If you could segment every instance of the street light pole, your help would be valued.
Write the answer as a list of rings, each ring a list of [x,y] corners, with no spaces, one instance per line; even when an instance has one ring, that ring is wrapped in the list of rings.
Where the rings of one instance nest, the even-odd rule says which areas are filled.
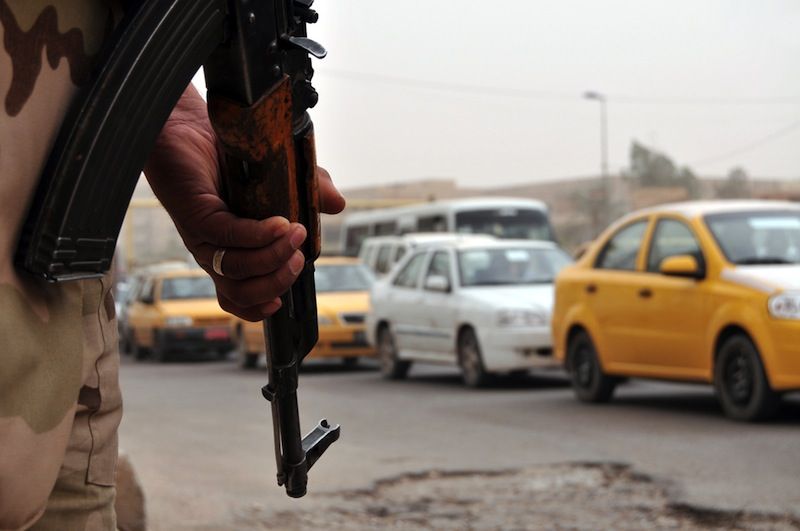
[[[607,99],[605,95],[599,92],[593,91],[587,91],[583,94],[585,99],[597,101],[600,105],[601,119],[601,178],[603,193],[604,220],[607,225],[610,222],[611,212],[610,212],[611,198],[611,186],[608,165],[608,132],[607,111],[606,107]]]

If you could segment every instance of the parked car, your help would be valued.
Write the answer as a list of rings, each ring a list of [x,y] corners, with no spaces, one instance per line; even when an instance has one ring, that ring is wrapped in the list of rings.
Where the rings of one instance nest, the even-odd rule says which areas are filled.
[[[393,236],[378,236],[366,238],[363,242],[358,255],[359,260],[365,264],[378,277],[388,274],[392,267],[404,257],[408,251],[422,247],[450,241],[457,241],[463,236],[453,233],[437,232],[439,233],[415,233]],[[481,236],[486,239],[494,239],[493,236]]]
[[[356,259],[340,257],[320,257],[315,264],[315,282],[316,286],[319,332],[319,341],[306,359],[341,358],[345,366],[356,366],[361,357],[374,356],[375,350],[367,344],[364,331],[365,317],[369,310],[369,290],[374,278],[367,268]],[[236,332],[238,357],[242,366],[248,368],[255,367],[265,355],[265,345],[262,322],[254,323],[237,319]]]
[[[378,350],[383,376],[389,379],[405,378],[413,362],[456,364],[460,366],[465,384],[472,386],[484,385],[491,373],[505,373],[555,365],[551,350],[550,319],[555,275],[572,260],[552,242],[534,242],[527,240],[495,240],[490,238],[461,236],[454,240],[417,249],[395,268],[389,276],[375,284],[371,293],[372,311],[367,320],[368,339]]]
[[[205,271],[198,269],[169,269],[151,272],[144,280],[128,311],[128,341],[132,352],[138,360],[149,354],[158,361],[164,361],[179,351],[215,350],[222,358],[233,348],[232,317],[219,307],[213,282]]]
[[[190,265],[185,262],[175,261],[170,261],[151,265],[136,269],[123,281],[117,283],[116,290],[114,295],[116,315],[118,326],[118,333],[121,353],[130,353],[132,348],[129,342],[131,335],[128,323],[128,311],[132,304],[137,300],[139,292],[147,277],[160,271],[189,269]]]
[[[732,419],[755,420],[768,417],[776,411],[781,393],[800,389],[800,204],[783,202],[719,201],[665,205],[631,214],[613,225],[574,266],[567,268],[558,276],[553,324],[556,357],[566,363],[577,398],[589,402],[608,402],[622,377],[645,377],[713,383],[723,411]]]

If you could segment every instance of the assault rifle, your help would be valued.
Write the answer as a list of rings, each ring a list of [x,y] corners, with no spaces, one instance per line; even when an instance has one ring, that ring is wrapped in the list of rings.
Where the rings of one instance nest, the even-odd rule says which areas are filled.
[[[235,214],[260,220],[277,214],[304,225],[309,234],[302,250],[307,262],[295,285],[282,297],[282,308],[264,323],[269,379],[261,394],[271,402],[279,485],[284,485],[288,496],[301,497],[306,493],[307,471],[339,436],[339,428],[323,420],[306,437],[301,438],[297,398],[298,366],[317,341],[317,320],[313,265],[320,248],[319,213],[313,126],[306,110],[317,103],[317,94],[310,82],[313,75],[309,54],[322,58],[326,50],[306,36],[306,24],[318,20],[310,0],[152,0],[136,4],[127,12],[90,85],[82,91],[70,109],[46,165],[20,239],[16,263],[34,275],[54,282],[101,277],[110,267],[123,218],[147,156],[159,132],[187,84],[201,65],[205,67],[209,112],[220,142],[222,185],[228,205]]]

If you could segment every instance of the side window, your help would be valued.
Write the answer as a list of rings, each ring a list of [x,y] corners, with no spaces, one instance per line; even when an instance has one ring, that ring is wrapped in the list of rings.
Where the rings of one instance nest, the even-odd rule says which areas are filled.
[[[636,270],[636,260],[648,224],[648,220],[642,220],[633,223],[622,228],[608,241],[598,257],[595,267],[601,269],[628,270],[632,271]]]
[[[426,277],[427,278],[433,276],[441,276],[446,278],[452,286],[451,276],[450,257],[448,252],[444,251],[437,251],[431,260]]]
[[[372,270],[374,270],[374,258],[376,247],[377,246],[365,244],[362,249],[361,258],[362,263],[363,263]]]
[[[151,301],[154,300],[154,286],[155,284],[153,278],[148,278],[144,283],[139,291],[137,299],[142,302],[149,300]]]
[[[376,262],[375,271],[381,274],[387,273],[390,269],[392,265],[390,259],[392,247],[390,244],[385,244],[379,247]]]
[[[691,229],[682,222],[670,219],[663,219],[658,221],[655,231],[652,244],[648,255],[647,268],[648,272],[659,272],[662,261],[667,258],[679,255],[692,255],[701,265],[703,261],[703,256],[699,245]]]
[[[385,222],[379,223],[375,225],[375,235],[379,236],[384,235],[391,235],[397,233],[397,225],[396,221]]]
[[[348,256],[357,256],[360,247],[365,238],[369,237],[369,226],[355,226],[347,229],[345,239],[345,254]]]
[[[411,258],[407,264],[403,268],[394,279],[393,285],[401,287],[414,288],[417,286],[421,270],[427,253],[421,252]]]
[[[396,263],[400,261],[406,253],[407,249],[404,244],[400,244],[396,249],[396,251],[394,259],[393,258],[394,263]]]
[[[441,215],[433,215],[435,216],[421,217],[418,219],[417,228],[418,232],[447,232],[447,225],[445,217]]]

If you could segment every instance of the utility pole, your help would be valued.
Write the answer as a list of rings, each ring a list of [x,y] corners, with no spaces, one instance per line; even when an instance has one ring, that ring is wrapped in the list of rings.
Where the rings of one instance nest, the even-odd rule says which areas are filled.
[[[584,99],[597,101],[600,105],[601,121],[600,119],[601,135],[601,175],[603,202],[603,208],[604,212],[603,217],[606,226],[612,221],[611,216],[611,185],[608,167],[608,134],[607,111],[606,105],[608,100],[605,95],[596,91],[586,91],[584,94]]]

